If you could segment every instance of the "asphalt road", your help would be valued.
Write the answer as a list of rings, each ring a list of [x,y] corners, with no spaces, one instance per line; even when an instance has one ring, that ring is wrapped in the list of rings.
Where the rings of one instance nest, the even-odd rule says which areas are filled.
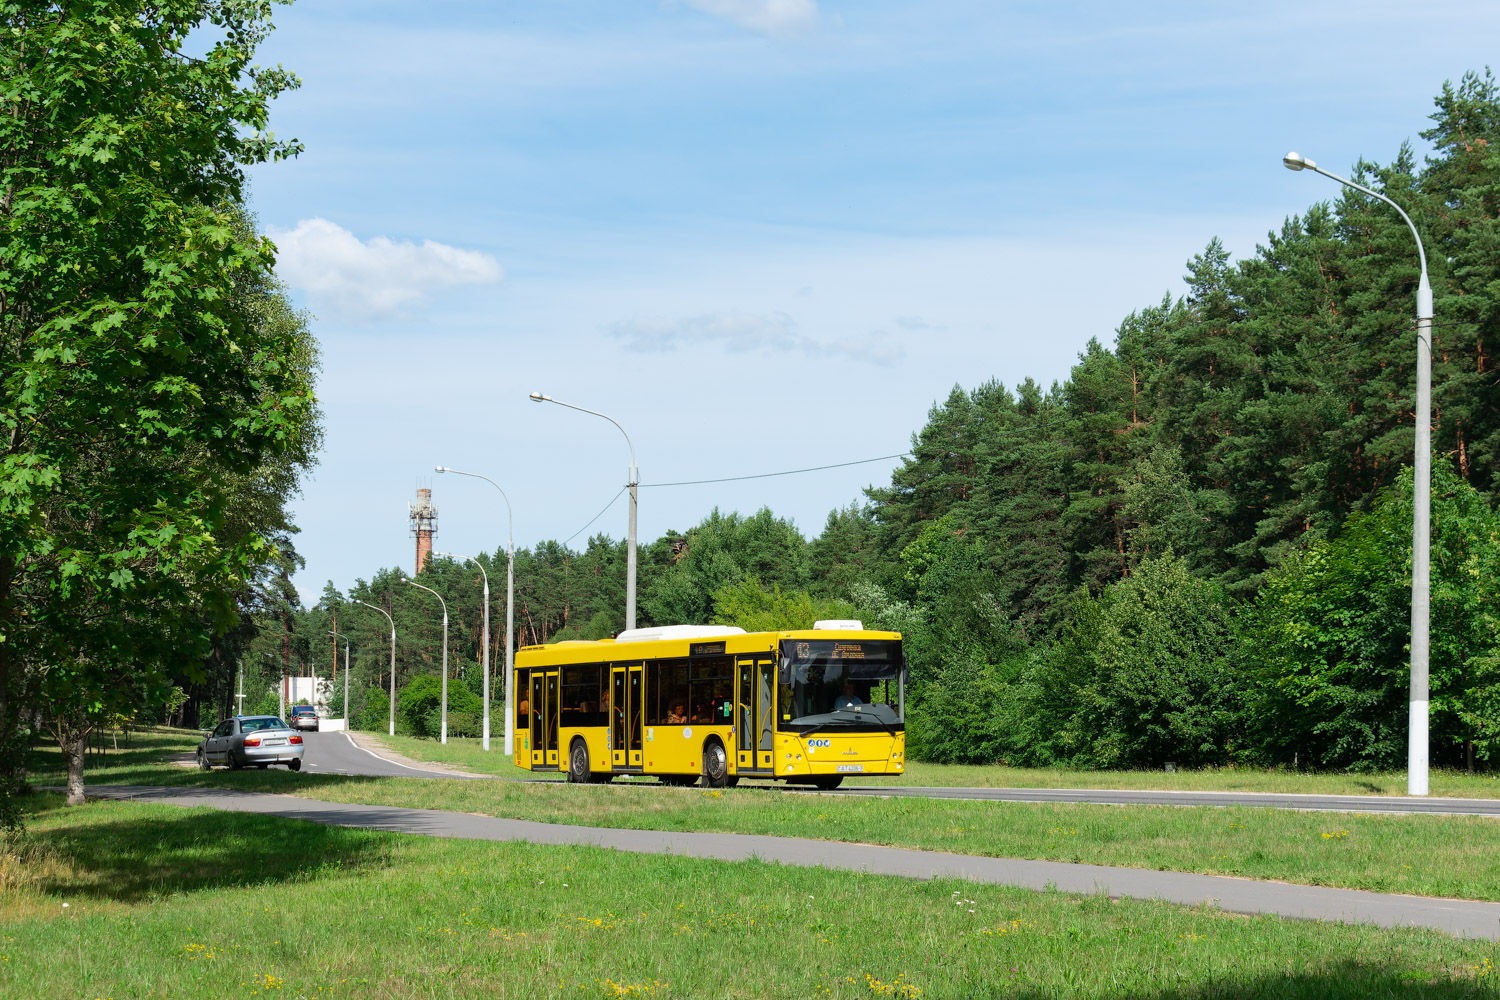
[[[335,825],[430,836],[603,847],[640,854],[667,854],[730,861],[754,859],[804,867],[821,867],[927,879],[949,877],[1036,889],[1051,885],[1064,892],[1166,900],[1185,905],[1210,904],[1231,912],[1398,927],[1424,927],[1466,937],[1500,941],[1500,904],[1388,894],[1223,877],[1078,864],[993,858],[774,836],[592,828],[496,818],[433,810],[331,803],[297,797],[201,788],[138,786],[92,786],[91,797],[250,812]]]
[[[303,770],[314,774],[335,774],[389,777],[453,778],[452,774],[398,763],[375,754],[358,746],[346,732],[304,732]]]
[[[807,787],[757,781],[743,786],[798,793],[859,797],[912,797],[985,801],[1072,803],[1107,805],[1132,805],[1238,807],[1365,813],[1500,816],[1500,799],[1416,798],[1396,796],[1187,791],[941,787],[881,785],[847,786],[833,792],[819,792]],[[528,777],[521,771],[514,777],[464,776],[398,763],[357,746],[345,732],[306,734],[305,770],[313,773],[476,780],[560,781],[562,776]]]

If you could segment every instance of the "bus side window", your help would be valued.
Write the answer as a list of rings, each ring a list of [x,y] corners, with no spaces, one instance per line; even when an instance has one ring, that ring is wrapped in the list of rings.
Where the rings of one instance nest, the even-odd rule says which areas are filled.
[[[648,724],[657,725],[680,725],[685,721],[689,697],[687,664],[681,660],[661,662],[656,673],[655,694],[652,702],[653,712]]]

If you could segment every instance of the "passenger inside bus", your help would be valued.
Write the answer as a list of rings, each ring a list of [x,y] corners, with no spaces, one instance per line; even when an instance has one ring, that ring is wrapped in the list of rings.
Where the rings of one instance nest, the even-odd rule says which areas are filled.
[[[687,721],[684,703],[679,700],[671,703],[666,720],[666,724],[673,725],[685,724]]]

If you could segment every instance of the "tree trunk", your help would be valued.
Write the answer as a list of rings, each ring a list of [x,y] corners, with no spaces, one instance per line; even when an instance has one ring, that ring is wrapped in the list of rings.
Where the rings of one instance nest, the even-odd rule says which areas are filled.
[[[75,726],[64,723],[58,727],[59,744],[66,762],[66,787],[67,793],[66,804],[70,806],[83,805],[85,801],[84,780],[85,750],[88,730],[81,726]]]
[[[66,804],[70,806],[82,805],[85,801],[84,786],[84,772],[87,743],[92,726],[81,712],[54,718],[48,727],[57,741],[64,757],[66,768]]]

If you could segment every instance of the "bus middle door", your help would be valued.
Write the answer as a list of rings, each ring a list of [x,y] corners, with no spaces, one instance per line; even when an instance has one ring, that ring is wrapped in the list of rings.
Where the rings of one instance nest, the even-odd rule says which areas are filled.
[[[622,666],[615,666],[611,668],[610,703],[610,739],[613,765],[616,770],[628,766],[626,742],[626,726],[628,707],[626,694],[627,670]]]
[[[644,687],[644,665],[636,665],[628,668],[626,713],[627,725],[627,745],[630,767],[640,768],[643,764],[643,731],[645,692]]]
[[[738,660],[736,674],[737,692],[735,726],[737,769],[742,772],[749,771],[772,770],[773,766],[771,754],[771,674],[775,662],[767,658],[746,658]]]

